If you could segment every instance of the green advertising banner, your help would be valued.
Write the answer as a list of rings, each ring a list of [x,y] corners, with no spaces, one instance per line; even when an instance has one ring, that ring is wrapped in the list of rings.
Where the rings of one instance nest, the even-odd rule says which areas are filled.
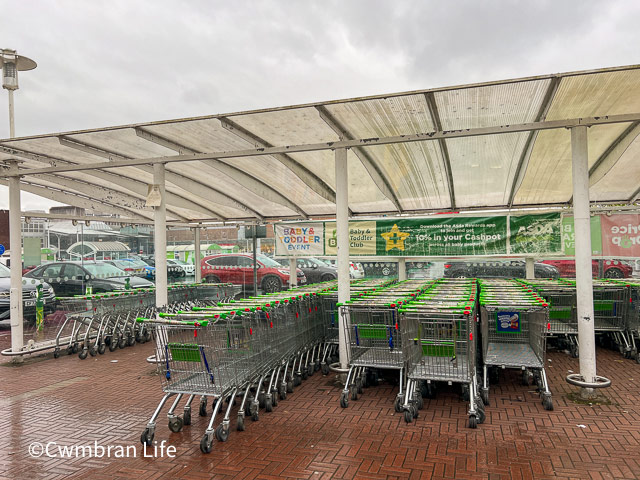
[[[575,236],[573,216],[563,216],[562,221],[562,233],[564,248],[564,254],[567,256],[575,256]],[[592,250],[592,255],[603,255],[600,214],[590,217],[591,242]]]
[[[558,213],[549,213],[549,214],[514,216],[510,216],[510,254],[537,254],[562,253],[562,240],[560,232],[561,228],[561,215]]]
[[[377,221],[377,256],[465,256],[507,254],[507,218],[503,216],[493,217],[436,217],[417,219]]]
[[[538,215],[473,217],[451,217],[435,216],[422,218],[385,220],[354,220],[349,222],[350,256],[429,257],[464,256],[562,254],[562,221],[559,213]],[[283,242],[276,242],[276,256],[334,256],[337,252],[336,247],[337,243],[335,222],[291,222],[276,224],[276,232],[293,232],[295,237]],[[303,238],[304,229],[312,228],[318,233],[313,251],[305,246],[311,241]],[[301,245],[293,254],[291,245]]]

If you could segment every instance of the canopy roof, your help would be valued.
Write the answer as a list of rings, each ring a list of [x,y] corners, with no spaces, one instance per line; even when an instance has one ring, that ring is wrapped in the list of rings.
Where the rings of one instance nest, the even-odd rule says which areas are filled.
[[[92,252],[129,252],[130,248],[122,242],[115,241],[111,242],[77,242],[71,245],[67,250],[68,253],[85,253],[89,251]]]
[[[633,202],[640,193],[640,64],[622,67],[542,76],[235,113],[0,140],[0,160],[21,159],[22,189],[60,202],[142,220],[152,218],[152,209],[144,207],[148,184],[153,183],[152,163],[166,160],[167,215],[170,220],[184,222],[216,220],[265,220],[334,215],[335,209],[334,147],[348,147],[349,205],[352,215],[400,214],[467,209],[571,205],[571,155],[569,127],[580,123],[589,125],[589,159],[592,202]]]

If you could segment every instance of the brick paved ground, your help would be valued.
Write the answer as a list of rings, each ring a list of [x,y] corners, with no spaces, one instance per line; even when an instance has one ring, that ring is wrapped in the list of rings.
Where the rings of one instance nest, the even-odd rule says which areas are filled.
[[[198,444],[205,427],[205,419],[194,415],[193,424],[177,434],[170,433],[163,415],[156,434],[156,441],[166,439],[178,448],[176,458],[142,458],[138,438],[160,396],[160,382],[144,359],[153,351],[150,343],[82,361],[75,356],[43,360],[32,359],[19,368],[0,364],[0,479],[20,480],[76,478],[112,479],[303,478],[308,479],[347,478],[454,478],[515,479],[548,478],[605,479],[640,478],[640,366],[607,350],[598,350],[599,372],[613,378],[613,387],[607,391],[614,403],[610,406],[575,406],[565,398],[570,389],[563,379],[568,370],[577,370],[577,361],[561,353],[550,353],[549,372],[556,409],[547,413],[532,390],[519,385],[517,375],[503,381],[492,392],[492,404],[487,409],[487,422],[476,430],[466,429],[466,407],[454,391],[441,392],[436,400],[426,400],[417,422],[408,426],[392,407],[393,388],[385,385],[369,389],[345,411],[338,406],[338,391],[332,384],[332,378],[315,374],[269,414],[262,412],[258,423],[248,420],[246,432],[235,432],[235,417],[228,443],[215,443],[212,454],[201,455]],[[136,445],[138,458],[49,459],[28,457],[28,445],[32,442],[56,442],[60,445]]]

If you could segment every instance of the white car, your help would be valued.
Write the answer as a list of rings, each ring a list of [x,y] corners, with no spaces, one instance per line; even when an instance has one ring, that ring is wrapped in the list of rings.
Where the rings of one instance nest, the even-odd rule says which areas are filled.
[[[177,267],[182,268],[186,276],[191,276],[195,275],[195,265],[187,263],[183,261],[174,259],[167,259],[167,265],[170,267]]]
[[[365,277],[365,274],[364,269],[361,263],[358,263],[350,262],[350,278],[353,279],[361,279]]]

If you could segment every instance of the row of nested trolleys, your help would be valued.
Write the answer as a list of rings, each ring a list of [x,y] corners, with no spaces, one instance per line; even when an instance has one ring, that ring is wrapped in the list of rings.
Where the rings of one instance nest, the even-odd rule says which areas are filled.
[[[399,390],[394,402],[395,410],[403,413],[407,423],[416,417],[423,404],[422,397],[434,395],[436,382],[458,383],[463,386],[463,397],[469,400],[469,427],[474,428],[485,420],[485,406],[489,401],[489,369],[517,368],[523,371],[523,379],[535,378],[539,386],[544,407],[549,409],[553,407],[544,369],[546,330],[548,322],[548,305],[540,296],[514,281],[489,280],[478,283],[473,279],[442,279],[427,282],[414,280],[399,283],[340,305],[350,352],[350,369],[339,402],[344,409],[348,406],[349,398],[356,401],[364,386],[372,381],[371,374],[376,369],[398,370]],[[478,348],[477,321],[481,324],[481,352]],[[478,379],[478,366],[482,364],[482,380]]]

